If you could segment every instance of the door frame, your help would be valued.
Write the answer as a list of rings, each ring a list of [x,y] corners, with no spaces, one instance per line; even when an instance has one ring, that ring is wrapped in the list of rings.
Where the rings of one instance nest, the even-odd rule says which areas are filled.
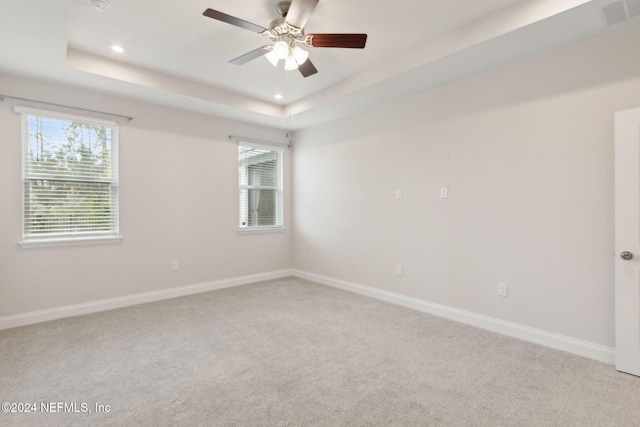
[[[640,108],[615,113],[615,171],[614,183],[615,207],[614,211],[615,225],[615,259],[614,263],[615,279],[615,334],[616,350],[615,365],[618,370],[640,376]],[[624,251],[630,252],[635,256],[630,260],[623,260],[620,254]]]

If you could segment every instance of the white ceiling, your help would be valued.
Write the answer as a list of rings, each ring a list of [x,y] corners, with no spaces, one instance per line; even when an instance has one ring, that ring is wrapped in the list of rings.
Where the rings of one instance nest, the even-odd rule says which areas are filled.
[[[319,73],[304,79],[297,71],[287,72],[261,57],[240,67],[227,62],[270,41],[261,35],[202,16],[203,10],[211,8],[265,27],[276,17],[276,0],[194,0],[186,2],[171,0],[108,0],[110,8],[102,12],[95,9],[89,0],[3,0],[0,4],[0,71],[97,90],[102,92],[279,128],[299,129],[344,116],[372,105],[420,91],[546,51],[595,37],[638,23],[636,18],[608,27],[600,9],[615,0],[401,0],[393,2],[370,0],[320,0],[305,28],[305,33],[368,33],[367,47],[363,50],[309,48],[311,58]],[[118,55],[109,49],[112,44],[121,44],[126,51]],[[283,93],[286,97],[280,101],[274,98],[275,93]]]

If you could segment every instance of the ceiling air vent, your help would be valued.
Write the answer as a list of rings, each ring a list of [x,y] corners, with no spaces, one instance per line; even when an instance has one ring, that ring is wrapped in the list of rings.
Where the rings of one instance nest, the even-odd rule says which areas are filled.
[[[640,16],[640,0],[619,0],[605,5],[601,8],[604,19],[607,25],[611,26],[635,17]]]
[[[632,17],[640,16],[640,0],[627,0],[626,2],[629,16]]]
[[[91,3],[96,10],[103,12],[109,9],[110,5],[109,1],[107,0],[91,0]]]
[[[617,24],[627,19],[627,17],[624,2],[620,0],[603,6],[602,11],[606,22],[609,26]]]

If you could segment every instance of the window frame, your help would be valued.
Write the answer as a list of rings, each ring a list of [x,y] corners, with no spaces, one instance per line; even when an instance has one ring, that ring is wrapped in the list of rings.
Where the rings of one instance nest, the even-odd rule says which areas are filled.
[[[21,231],[22,239],[18,244],[23,248],[111,243],[116,243],[122,240],[119,228],[119,181],[118,160],[119,130],[117,122],[96,117],[74,114],[52,110],[20,106],[16,105],[13,110],[21,115],[21,148],[22,175],[21,179],[22,191],[21,211],[22,227]],[[29,147],[31,140],[29,132],[29,117],[40,117],[44,119],[59,120],[107,127],[111,127],[110,154],[110,163],[111,174],[109,178],[99,179],[79,179],[70,175],[43,175],[39,177],[31,173],[29,168],[31,164],[28,157]],[[75,232],[71,231],[52,233],[27,233],[27,223],[29,219],[26,200],[27,192],[26,187],[29,182],[38,179],[47,178],[64,182],[70,182],[74,181],[99,183],[108,185],[111,205],[110,226],[109,230]]]
[[[238,201],[237,232],[241,234],[248,233],[282,232],[286,230],[285,224],[284,205],[284,184],[285,146],[280,144],[266,142],[241,138],[236,138],[237,148],[238,183],[237,187],[238,191]],[[276,153],[277,164],[276,171],[276,186],[255,186],[242,183],[241,175],[242,161],[240,157],[240,149],[241,147],[265,150]],[[276,195],[275,220],[275,225],[263,226],[265,225],[242,225],[243,219],[248,220],[248,213],[246,214],[247,218],[243,218],[243,190],[250,190],[253,189],[264,189],[274,191]]]

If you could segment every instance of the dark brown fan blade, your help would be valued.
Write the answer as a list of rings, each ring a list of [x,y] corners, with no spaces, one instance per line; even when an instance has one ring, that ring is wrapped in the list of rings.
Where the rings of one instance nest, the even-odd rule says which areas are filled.
[[[261,33],[267,30],[266,28],[260,26],[240,19],[223,13],[212,9],[208,9],[203,12],[204,16],[224,22],[257,33]]]
[[[317,69],[315,67],[308,58],[303,64],[299,65],[298,69],[300,72],[305,78],[317,73]]]
[[[297,28],[302,29],[305,25],[310,16],[315,8],[319,0],[292,0],[290,7],[285,19],[286,23],[287,23]]]
[[[351,48],[362,49],[366,46],[367,34],[310,34],[305,37],[305,44],[312,47],[337,48]]]
[[[258,58],[264,55],[272,50],[272,45],[266,45],[261,47],[247,53],[228,62],[237,65],[242,65],[253,60]]]

